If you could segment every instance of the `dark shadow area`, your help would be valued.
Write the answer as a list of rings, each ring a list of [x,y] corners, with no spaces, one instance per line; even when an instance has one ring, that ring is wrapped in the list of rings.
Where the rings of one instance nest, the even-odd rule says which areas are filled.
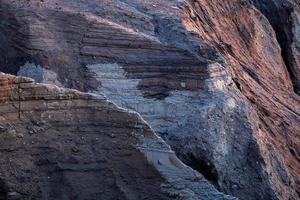
[[[197,171],[205,177],[210,183],[214,185],[216,189],[220,191],[220,188],[218,182],[219,176],[218,178],[218,173],[213,163],[208,160],[200,158],[196,158],[193,154],[189,154],[187,155],[177,155],[180,159],[183,162],[190,167]]]
[[[0,200],[7,200],[8,199],[7,196],[8,195],[7,192],[7,188],[3,180],[0,179]]]
[[[192,154],[191,156],[191,163],[188,165],[190,166],[194,169],[201,173],[206,179],[210,182],[218,189],[219,189],[218,182],[218,174],[216,170],[214,165],[211,162],[198,159],[196,159]]]
[[[24,65],[25,62],[29,60],[29,56],[21,49],[26,46],[27,37],[26,39],[24,35],[28,35],[28,28],[26,24],[15,16],[19,14],[14,13],[6,3],[1,2],[0,7],[0,56],[0,71],[6,73],[16,75],[19,70],[20,66]]]

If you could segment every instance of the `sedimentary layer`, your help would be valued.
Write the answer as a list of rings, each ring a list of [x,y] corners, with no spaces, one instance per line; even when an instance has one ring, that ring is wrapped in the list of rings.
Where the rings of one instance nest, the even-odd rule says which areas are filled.
[[[299,16],[297,1],[275,1],[267,2],[262,0],[250,1],[243,0],[189,1],[128,0],[116,1],[105,0],[97,1],[66,0],[62,1],[22,1],[2,0],[0,16],[1,22],[0,41],[4,45],[0,46],[2,71],[31,77],[40,82],[49,83],[104,95],[118,105],[139,112],[154,130],[171,146],[182,161],[201,173],[220,191],[244,199],[299,199],[300,171],[299,128],[300,114],[298,88]]]
[[[82,93],[74,90],[64,89],[49,85],[38,85],[32,79],[0,74],[1,95],[0,100],[0,145],[1,163],[0,172],[1,176],[0,195],[1,199],[154,199],[235,199],[235,198],[221,194],[198,173],[185,165],[176,157],[174,153],[149,127],[137,113],[119,108],[101,96]]]

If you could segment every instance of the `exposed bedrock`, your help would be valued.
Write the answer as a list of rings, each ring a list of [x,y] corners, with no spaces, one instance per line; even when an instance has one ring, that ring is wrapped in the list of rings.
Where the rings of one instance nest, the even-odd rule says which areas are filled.
[[[240,97],[229,90],[235,90],[233,82],[226,74],[226,69],[219,64],[212,64],[208,66],[211,70],[211,78],[206,81],[201,90],[193,91],[188,90],[180,91],[172,91],[169,96],[162,99],[155,99],[144,98],[142,91],[140,91],[138,85],[141,79],[130,79],[126,78],[124,69],[118,64],[99,64],[97,65],[89,65],[88,68],[95,72],[98,80],[101,80],[101,87],[98,92],[105,94],[109,100],[110,99],[117,104],[130,109],[138,111],[151,125],[154,130],[171,145],[181,159],[190,166],[199,171],[218,188],[227,193],[230,193],[245,199],[250,199],[254,198],[261,199],[272,197],[273,193],[267,179],[267,175],[265,171],[261,156],[259,155],[258,148],[252,133],[251,125],[248,121],[246,114],[251,111],[247,104],[242,101]],[[183,88],[186,84],[186,81],[182,81]],[[220,70],[222,73],[213,73]],[[261,186],[256,189],[252,189],[259,185]],[[242,191],[246,193],[242,196]],[[251,196],[247,194],[253,192]]]
[[[269,1],[263,0],[253,0],[254,5],[267,17],[274,29],[279,43],[281,47],[282,51],[282,55],[289,72],[294,85],[294,89],[296,93],[300,94],[300,31],[300,0],[273,0]]]
[[[0,199],[67,199],[103,199],[107,200],[126,199],[134,200],[147,199],[185,199],[194,200],[237,199],[218,192],[202,175],[183,164],[165,142],[157,136],[137,113],[119,108],[101,96],[92,95],[48,85],[38,85],[31,79],[0,74],[1,95],[0,100],[0,163]]]
[[[247,1],[216,1],[214,5],[204,1],[191,1],[189,6],[185,23],[188,30],[193,30],[211,44],[216,46],[223,55],[230,66],[231,74],[236,85],[255,111],[259,119],[252,117],[248,118],[251,124],[257,123],[257,130],[253,129],[253,134],[260,148],[260,152],[266,164],[266,169],[272,186],[276,192],[277,198],[286,199],[297,199],[299,194],[299,102],[299,98],[293,91],[292,83],[281,54],[281,50],[278,43],[274,32],[267,19]],[[224,9],[218,9],[223,6]]]
[[[238,0],[194,1],[157,1],[128,0],[116,1],[105,0],[98,1],[64,0],[39,3],[35,2],[2,0],[0,16],[2,27],[0,31],[7,47],[5,53],[8,61],[2,61],[5,70],[21,75],[29,76],[40,82],[51,83],[93,92],[103,94],[118,105],[139,112],[150,125],[175,151],[181,160],[201,173],[221,191],[245,199],[297,199],[296,190],[300,191],[299,142],[299,97],[293,93],[292,77],[286,67],[274,31],[266,18],[247,1]],[[18,66],[17,70],[10,66]]]

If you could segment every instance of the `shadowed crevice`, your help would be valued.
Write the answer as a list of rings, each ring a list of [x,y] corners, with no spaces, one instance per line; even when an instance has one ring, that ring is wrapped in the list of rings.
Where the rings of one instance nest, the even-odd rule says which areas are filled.
[[[207,161],[199,159],[196,159],[192,154],[191,156],[191,162],[189,165],[194,169],[201,173],[204,177],[218,189],[219,189],[218,182],[218,174],[216,169],[212,162]]]
[[[8,199],[7,197],[8,193],[7,195],[7,189],[6,185],[2,179],[0,179],[0,200],[7,200]]]

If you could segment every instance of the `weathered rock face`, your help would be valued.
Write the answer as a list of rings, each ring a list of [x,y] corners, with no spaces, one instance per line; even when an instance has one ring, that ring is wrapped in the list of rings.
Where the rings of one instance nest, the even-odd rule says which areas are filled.
[[[37,85],[31,79],[0,74],[1,95],[0,100],[0,145],[1,163],[0,172],[1,176],[0,199],[154,199],[236,199],[217,192],[199,173],[184,165],[161,139],[157,137],[137,113],[132,112],[117,107],[100,96],[91,95],[47,85]]]
[[[219,7],[222,3],[225,9],[221,10],[216,6],[211,6],[204,2],[197,2],[191,7],[199,9],[193,10],[189,10],[196,12],[196,19],[187,21],[187,27],[196,31],[207,41],[209,41],[213,44],[217,43],[220,50],[231,67],[234,80],[244,96],[248,99],[252,106],[256,111],[260,120],[253,119],[258,123],[258,130],[254,134],[260,147],[262,155],[266,163],[271,182],[277,193],[283,199],[298,198],[294,191],[299,191],[299,150],[297,150],[299,146],[299,96],[294,94],[291,82],[285,65],[283,61],[278,43],[276,42],[275,35],[268,22],[252,5],[238,1],[220,2]],[[211,16],[211,23],[204,24],[199,22],[205,21],[207,15]],[[288,170],[292,174],[292,179],[288,174]]]
[[[245,199],[299,199],[300,184],[299,113],[299,97],[293,91],[297,91],[299,76],[298,70],[299,36],[296,4],[288,7],[294,9],[292,25],[272,20],[277,18],[272,15],[273,4],[262,1],[223,0],[209,1],[164,1],[152,0],[92,1],[70,0],[45,2],[35,1],[18,1],[2,0],[0,16],[1,22],[0,40],[4,42],[0,50],[3,55],[1,62],[3,71],[32,77],[39,82],[52,83],[95,93],[103,94],[118,105],[139,112],[151,126],[175,151],[181,160],[200,172],[221,191]],[[284,27],[278,31],[275,26]],[[263,12],[265,16],[258,11],[254,6]],[[278,8],[278,3],[273,5]],[[276,31],[276,37],[272,25]]]
[[[300,52],[300,0],[274,0],[270,1],[260,0],[255,0],[254,5],[267,17],[274,29],[276,33],[277,38],[282,50],[282,55],[289,72],[294,85],[294,90],[300,95],[300,79],[299,81],[300,73],[300,62],[299,58]]]

